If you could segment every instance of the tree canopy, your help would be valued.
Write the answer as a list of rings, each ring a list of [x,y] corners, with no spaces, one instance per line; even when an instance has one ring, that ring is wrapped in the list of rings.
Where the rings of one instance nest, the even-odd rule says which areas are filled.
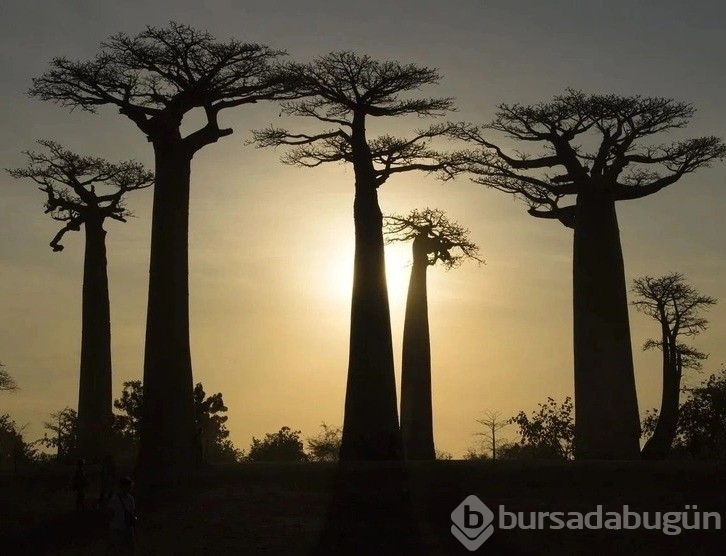
[[[683,455],[705,459],[722,459],[726,457],[726,401],[726,369],[722,368],[705,379],[697,386],[684,388],[685,399],[680,405],[678,413],[677,432],[673,442],[674,456]],[[648,411],[642,423],[643,437],[648,438],[655,432],[659,419],[659,410]]]
[[[568,460],[574,458],[575,428],[572,415],[573,409],[573,404],[570,397],[566,397],[563,403],[559,405],[553,398],[548,397],[547,402],[543,404],[538,404],[538,409],[529,416],[522,410],[508,421],[518,426],[521,440],[516,447],[508,447],[514,450],[508,457],[512,457],[523,449],[536,457],[561,459]]]
[[[69,406],[62,410],[51,413],[51,420],[43,422],[46,432],[40,443],[49,448],[55,448],[58,462],[69,462],[76,454],[78,431],[78,419],[77,412]]]
[[[254,141],[259,147],[293,146],[282,157],[283,163],[306,167],[315,167],[328,162],[355,163],[361,148],[372,167],[370,178],[378,188],[393,174],[410,171],[439,172],[442,176],[451,177],[451,164],[444,154],[430,146],[431,139],[443,135],[449,128],[444,123],[416,131],[412,137],[405,139],[385,134],[365,142],[365,138],[356,136],[353,126],[361,123],[366,116],[376,117],[413,115],[422,116],[439,116],[454,108],[451,98],[418,98],[402,95],[440,81],[439,73],[434,69],[391,61],[379,61],[347,51],[330,53],[307,64],[291,63],[284,67],[289,81],[297,84],[297,91],[301,99],[282,102],[282,114],[314,118],[331,128],[319,133],[294,133],[282,128],[271,127],[253,132]]]
[[[149,27],[134,37],[120,32],[101,44],[101,51],[93,60],[80,62],[63,57],[53,58],[50,71],[35,80],[28,94],[43,100],[50,100],[71,108],[79,107],[92,112],[102,105],[112,105],[129,118],[151,139],[162,139],[172,129],[178,128],[184,115],[195,108],[204,109],[207,123],[184,138],[183,145],[189,154],[232,133],[231,129],[219,128],[218,114],[223,109],[289,95],[290,84],[275,68],[275,61],[286,53],[266,46],[234,40],[218,41],[209,33],[172,21],[167,27]]]
[[[303,448],[303,442],[300,437],[301,432],[292,430],[290,427],[285,426],[275,433],[267,433],[264,439],[260,439],[253,437],[247,458],[251,461],[261,462],[264,461],[290,462],[299,461],[305,461],[308,459]]]
[[[45,210],[53,219],[67,223],[49,243],[54,251],[62,251],[61,239],[67,231],[78,231],[83,223],[92,218],[101,220],[110,218],[123,222],[131,215],[124,202],[124,195],[130,191],[151,187],[154,181],[154,175],[137,162],[127,161],[114,164],[100,158],[75,154],[53,141],[39,139],[38,144],[44,148],[45,152],[24,151],[28,161],[27,167],[7,170],[13,178],[28,178],[35,182],[46,195]]]
[[[307,438],[306,441],[308,446],[309,458],[312,461],[325,462],[333,462],[339,460],[339,454],[342,438],[342,428],[322,423],[321,425],[322,431],[316,436]]]
[[[715,298],[701,294],[692,286],[687,283],[681,273],[671,273],[661,277],[644,276],[633,281],[633,291],[637,297],[632,303],[638,311],[656,320],[661,324],[664,336],[660,339],[648,339],[644,344],[643,349],[660,349],[678,360],[678,373],[682,368],[701,369],[701,361],[707,358],[706,354],[680,341],[681,336],[692,338],[706,329],[709,321],[700,314],[717,303]]]
[[[469,239],[469,230],[449,219],[443,210],[427,208],[423,210],[414,209],[407,215],[385,215],[384,220],[384,232],[387,243],[402,242],[413,240],[420,237],[426,240],[428,264],[432,266],[440,261],[447,270],[459,266],[464,260],[471,259],[483,264],[483,260],[479,256],[479,247]]]
[[[684,176],[726,156],[726,147],[720,138],[711,136],[682,140],[666,144],[654,143],[651,136],[686,127],[696,111],[691,104],[666,98],[653,97],[587,94],[569,88],[564,94],[556,96],[551,102],[543,102],[533,105],[501,104],[493,121],[485,125],[459,124],[451,130],[452,135],[477,146],[478,150],[462,153],[464,163],[462,167],[473,175],[473,181],[513,195],[526,201],[531,216],[559,220],[570,228],[574,222],[574,205],[564,204],[568,198],[588,188],[606,190],[615,201],[641,198],[654,193],[676,182]],[[544,151],[513,152],[491,141],[490,132],[500,132],[509,139],[532,146],[540,145]]]

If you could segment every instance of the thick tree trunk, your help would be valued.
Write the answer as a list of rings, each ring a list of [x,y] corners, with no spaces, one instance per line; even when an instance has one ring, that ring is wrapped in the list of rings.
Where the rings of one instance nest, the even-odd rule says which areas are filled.
[[[410,460],[435,460],[433,432],[430,344],[427,298],[427,281],[428,255],[424,237],[418,236],[413,243],[413,264],[409,284],[403,335],[401,399],[401,427],[405,457]]]
[[[155,143],[155,179],[153,208],[146,338],[143,381],[144,401],[138,464],[140,473],[149,481],[154,482],[176,477],[193,467],[195,434],[192,371],[189,332],[188,265],[189,194],[191,157],[177,146]]]
[[[573,266],[574,306],[574,350],[575,368],[576,436],[575,449],[577,459],[635,459],[639,457],[640,426],[633,367],[624,266],[614,202],[606,192],[586,191],[578,195],[575,221]]]
[[[369,460],[399,460],[403,457],[402,442],[398,418],[389,304],[386,279],[383,234],[383,218],[378,202],[375,174],[370,150],[365,135],[365,114],[355,113],[353,120],[352,133],[355,179],[354,220],[355,226],[355,246],[349,358],[343,430],[340,457],[342,461]]]
[[[106,233],[103,227],[103,218],[88,218],[85,223],[85,248],[82,305],[82,332],[78,416],[77,448],[78,456],[93,462],[101,461],[110,448],[109,441],[111,429],[112,399],[112,375],[110,313],[105,237]]]
[[[675,346],[669,346],[666,338],[663,344],[663,367],[662,371],[663,379],[661,406],[655,430],[644,446],[642,452],[643,459],[665,459],[669,452],[676,434],[679,408],[680,388],[680,372],[676,358]]]
[[[386,282],[381,210],[378,205],[376,188],[365,189],[356,190],[354,207],[355,229],[355,249],[349,359],[342,444],[339,458],[344,461],[361,460],[390,460],[402,458],[401,438],[398,419],[389,305]]]

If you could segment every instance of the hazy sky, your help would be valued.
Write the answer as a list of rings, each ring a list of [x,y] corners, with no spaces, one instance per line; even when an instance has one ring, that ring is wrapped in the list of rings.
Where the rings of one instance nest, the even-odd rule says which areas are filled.
[[[3,1],[0,12],[0,168],[23,165],[22,152],[41,138],[55,139],[76,152],[117,160],[134,158],[153,167],[151,146],[133,124],[110,107],[91,115],[26,98],[24,92],[55,55],[86,59],[96,54],[99,42],[119,31],[135,34],[149,24],[162,26],[171,19],[209,30],[221,40],[233,37],[285,49],[299,61],[340,48],[439,68],[445,79],[428,94],[457,97],[459,119],[487,122],[499,102],[536,103],[573,86],[589,92],[668,96],[693,103],[699,110],[686,135],[726,135],[724,7],[718,2],[632,1],[401,1],[397,2],[283,1]],[[195,377],[211,393],[221,391],[229,408],[229,427],[236,445],[247,449],[252,438],[288,425],[312,436],[321,422],[341,424],[346,373],[352,261],[353,169],[335,165],[315,170],[288,168],[277,162],[281,153],[244,146],[252,128],[286,124],[275,105],[258,105],[223,113],[223,120],[236,132],[199,152],[193,161],[190,245],[191,342]],[[487,408],[510,416],[552,396],[560,400],[573,392],[571,292],[571,231],[554,222],[532,219],[519,201],[461,179],[444,185],[422,175],[395,176],[379,190],[382,209],[389,213],[436,206],[469,228],[488,264],[429,272],[429,295],[432,342],[435,433],[437,447],[459,455],[476,442],[477,420]],[[51,411],[77,404],[83,234],[67,234],[63,253],[52,253],[48,243],[60,226],[43,213],[43,193],[0,172],[0,357],[23,390],[0,398],[0,412],[9,412],[32,439],[42,436],[42,421]],[[653,197],[618,205],[627,277],[681,271],[698,289],[723,301],[708,314],[713,326],[695,344],[712,355],[704,369],[714,372],[725,358],[726,320],[726,164],[700,171]],[[128,205],[138,216],[127,224],[107,223],[115,398],[123,381],[141,378],[148,270],[151,191],[128,196]],[[639,352],[644,339],[659,332],[655,322],[631,311],[640,411],[660,403],[659,355]],[[410,246],[388,248],[388,270],[398,379]],[[395,123],[401,135],[421,124],[415,118]]]

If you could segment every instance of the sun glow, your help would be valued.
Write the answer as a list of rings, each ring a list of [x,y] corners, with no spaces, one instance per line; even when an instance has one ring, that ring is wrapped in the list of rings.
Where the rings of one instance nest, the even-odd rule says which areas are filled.
[[[334,245],[321,276],[322,280],[318,287],[321,294],[331,303],[341,306],[349,307],[353,282],[354,242],[352,238],[340,238]],[[385,252],[386,275],[389,295],[389,301],[392,312],[402,310],[405,305],[409,278],[411,267],[410,246],[405,244],[386,245]]]

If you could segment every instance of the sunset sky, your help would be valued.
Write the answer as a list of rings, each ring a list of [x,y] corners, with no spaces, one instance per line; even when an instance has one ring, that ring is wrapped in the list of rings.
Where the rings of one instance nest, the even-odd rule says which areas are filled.
[[[391,2],[275,1],[36,1],[5,0],[0,9],[0,168],[24,166],[23,150],[33,149],[36,139],[54,139],[73,151],[117,161],[133,158],[153,168],[152,148],[140,131],[113,108],[102,108],[94,115],[27,98],[24,93],[54,55],[90,60],[104,38],[121,31],[131,34],[173,20],[208,30],[221,41],[232,37],[287,50],[292,59],[303,61],[337,49],[439,68],[444,79],[425,94],[455,97],[459,108],[451,120],[490,121],[499,102],[537,103],[572,87],[586,92],[671,97],[692,103],[699,111],[683,136],[726,135],[725,8],[718,2],[642,1],[410,1]],[[245,146],[251,130],[270,125],[295,127],[301,122],[279,116],[278,105],[260,104],[222,112],[222,121],[236,132],[196,154],[192,168],[190,255],[191,340],[195,382],[201,381],[208,393],[222,392],[229,411],[228,427],[238,448],[285,425],[316,435],[320,422],[341,425],[346,377],[353,250],[353,171],[339,164],[317,169],[290,168],[278,162],[282,152]],[[549,395],[559,400],[573,393],[571,270],[572,232],[558,223],[530,218],[524,204],[461,178],[444,184],[423,175],[393,176],[379,191],[383,212],[407,212],[414,208],[441,208],[470,231],[487,265],[467,264],[448,273],[439,267],[429,271],[429,307],[432,343],[435,446],[459,456],[478,441],[476,420],[486,410],[498,410],[505,416],[533,409]],[[0,181],[0,359],[22,388],[16,394],[0,394],[0,413],[9,412],[31,440],[43,436],[42,422],[53,411],[78,403],[83,233],[66,234],[63,253],[53,253],[48,244],[60,226],[43,213],[43,195],[28,181],[14,180],[2,171]],[[709,354],[702,377],[719,369],[726,356],[726,164],[716,164],[651,197],[618,205],[627,278],[681,271],[692,285],[722,302],[707,314],[712,326],[693,343]],[[127,197],[136,219],[107,223],[115,398],[123,381],[142,378],[151,213],[151,190]],[[657,324],[630,310],[640,412],[660,404],[659,354],[639,351],[645,339],[658,333]],[[398,382],[410,245],[387,247],[387,265]],[[423,124],[421,120],[402,118],[388,125],[402,136]],[[195,114],[185,120],[184,130],[192,130],[202,121]],[[686,382],[699,382],[702,375],[690,372]],[[514,144],[493,134],[507,148]],[[504,434],[516,439],[512,426]]]

